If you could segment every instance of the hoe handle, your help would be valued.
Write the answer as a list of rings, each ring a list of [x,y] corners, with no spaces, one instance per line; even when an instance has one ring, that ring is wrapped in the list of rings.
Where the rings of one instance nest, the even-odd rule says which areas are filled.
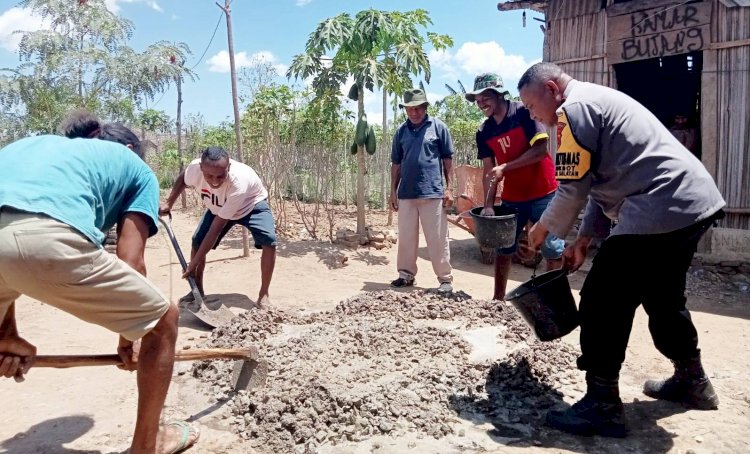
[[[102,355],[37,355],[33,367],[71,368],[72,367],[118,365],[123,364],[119,355],[115,354],[106,354]],[[248,347],[250,348],[232,349],[207,349],[183,350],[176,352],[174,361],[186,361],[220,359],[245,360],[257,360],[258,356],[258,351],[256,347]]]

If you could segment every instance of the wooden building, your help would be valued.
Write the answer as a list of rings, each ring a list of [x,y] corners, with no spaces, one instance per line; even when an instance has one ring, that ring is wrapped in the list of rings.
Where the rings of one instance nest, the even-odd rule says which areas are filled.
[[[669,127],[676,115],[687,115],[697,141],[692,151],[700,158],[715,180],[727,203],[727,216],[702,244],[703,252],[750,257],[750,0],[548,0],[544,1],[505,1],[498,4],[499,11],[530,10],[529,15],[543,22],[544,41],[543,60],[556,63],[576,79],[606,85],[625,92],[646,106]]]

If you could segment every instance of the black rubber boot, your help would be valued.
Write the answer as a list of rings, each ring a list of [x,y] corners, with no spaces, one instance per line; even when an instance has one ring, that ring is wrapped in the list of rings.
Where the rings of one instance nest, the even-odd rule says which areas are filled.
[[[675,370],[674,375],[664,380],[649,380],[645,382],[643,391],[648,397],[681,403],[691,408],[705,410],[713,410],[718,409],[719,400],[713,387],[702,366],[700,356],[685,360],[672,360]]]
[[[628,434],[628,429],[623,410],[623,405],[619,396],[618,379],[611,380],[587,374],[587,393],[583,398],[564,411],[550,411],[547,415],[547,424],[553,428],[576,435],[590,436],[597,435],[622,438]]]

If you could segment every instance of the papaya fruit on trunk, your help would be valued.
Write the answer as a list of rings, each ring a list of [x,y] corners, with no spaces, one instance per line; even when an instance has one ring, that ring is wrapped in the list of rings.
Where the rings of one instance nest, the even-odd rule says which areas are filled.
[[[371,125],[369,128],[366,140],[365,147],[367,153],[374,156],[376,149],[376,139],[374,127]]]
[[[347,97],[350,99],[354,101],[358,101],[358,94],[359,96],[357,84],[355,82],[350,88]]]
[[[367,123],[367,118],[364,113],[360,118],[356,126],[355,139],[355,143],[359,145],[364,145],[366,141],[368,124]]]

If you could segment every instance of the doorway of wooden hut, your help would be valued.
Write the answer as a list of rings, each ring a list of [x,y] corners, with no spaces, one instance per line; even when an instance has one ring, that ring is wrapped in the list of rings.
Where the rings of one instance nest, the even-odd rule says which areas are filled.
[[[700,118],[701,77],[703,62],[702,52],[691,53],[627,62],[614,65],[617,82],[617,89],[631,96],[645,106],[681,140],[689,144],[690,151],[701,159]]]

